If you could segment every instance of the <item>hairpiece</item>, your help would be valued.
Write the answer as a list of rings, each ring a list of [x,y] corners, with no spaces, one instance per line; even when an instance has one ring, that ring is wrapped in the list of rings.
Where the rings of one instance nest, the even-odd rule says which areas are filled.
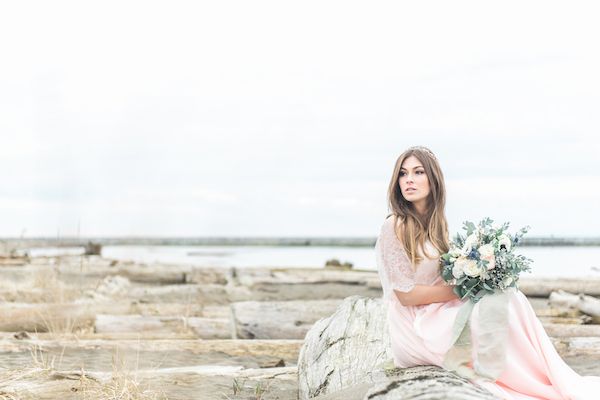
[[[407,151],[412,150],[419,150],[425,152],[430,155],[433,159],[437,160],[436,156],[434,154],[431,150],[426,147],[422,146],[413,146],[409,148],[408,147]]]

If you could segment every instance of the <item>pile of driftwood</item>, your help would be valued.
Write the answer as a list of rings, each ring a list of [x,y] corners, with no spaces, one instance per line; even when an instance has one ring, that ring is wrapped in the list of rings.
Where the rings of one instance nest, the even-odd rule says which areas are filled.
[[[432,368],[392,371],[385,368],[385,321],[373,322],[381,289],[376,271],[326,268],[208,268],[155,264],[149,265],[115,261],[96,256],[34,257],[21,265],[0,266],[0,345],[4,369],[0,374],[0,393],[14,394],[17,398],[81,398],[83,392],[89,393],[135,378],[136,388],[145,388],[144,396],[164,396],[171,399],[229,399],[243,398],[282,399],[311,398],[317,396],[348,398],[349,391],[359,397],[390,384],[395,392],[410,385],[414,390],[447,391],[452,387],[457,398],[480,395],[480,391],[448,373]],[[600,331],[597,295],[600,296],[600,280],[523,280],[521,286],[562,356],[581,373],[600,375],[597,365],[600,358]],[[27,366],[45,373],[17,373]],[[364,325],[367,312],[370,319],[369,326]],[[424,385],[418,390],[417,381]]]

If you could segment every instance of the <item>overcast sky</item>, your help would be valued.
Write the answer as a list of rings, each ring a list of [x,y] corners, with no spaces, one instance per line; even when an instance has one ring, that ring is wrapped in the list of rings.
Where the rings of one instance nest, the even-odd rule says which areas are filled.
[[[3,180],[0,192],[0,236],[77,235],[234,236],[375,236],[387,212],[386,190],[397,156],[411,145],[428,145],[439,158],[447,181],[447,215],[452,233],[460,229],[463,221],[490,217],[499,222],[510,221],[512,230],[531,225],[530,235],[600,236],[600,76],[598,7],[595,2],[507,1],[500,2],[275,1],[133,2],[4,2],[0,9],[0,164]]]

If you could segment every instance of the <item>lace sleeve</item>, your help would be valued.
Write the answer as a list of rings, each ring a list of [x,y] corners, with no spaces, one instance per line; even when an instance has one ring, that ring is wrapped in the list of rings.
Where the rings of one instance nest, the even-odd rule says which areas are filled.
[[[409,259],[399,240],[396,236],[394,228],[394,217],[385,220],[383,224],[375,245],[375,249],[378,273],[380,278],[383,291],[383,297],[385,301],[393,297],[393,290],[405,292],[411,291],[414,286],[414,272]]]

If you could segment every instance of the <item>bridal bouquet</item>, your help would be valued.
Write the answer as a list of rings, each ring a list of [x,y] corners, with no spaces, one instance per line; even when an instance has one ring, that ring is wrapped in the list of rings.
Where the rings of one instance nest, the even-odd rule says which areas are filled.
[[[530,271],[529,265],[532,260],[514,253],[515,247],[530,227],[525,227],[519,230],[514,236],[506,232],[510,223],[505,223],[501,226],[492,225],[493,221],[488,217],[479,222],[478,226],[468,221],[464,222],[463,230],[466,230],[466,235],[456,234],[449,251],[441,256],[442,264],[442,278],[449,284],[456,285],[454,291],[461,299],[470,298],[474,304],[487,294],[493,294],[498,290],[504,292],[507,288],[516,287],[521,272]]]
[[[445,368],[451,370],[468,379],[478,376],[495,381],[505,368],[506,352],[506,344],[508,340],[508,306],[510,294],[517,288],[517,283],[521,272],[530,270],[529,264],[532,260],[514,253],[515,247],[530,227],[523,228],[514,235],[507,234],[508,222],[500,226],[492,226],[493,219],[485,218],[476,226],[471,222],[465,222],[463,228],[467,231],[465,235],[457,234],[451,244],[449,252],[441,255],[442,269],[442,278],[449,284],[455,285],[453,290],[458,297],[471,300],[463,303],[456,316],[452,332],[451,347],[446,354],[443,363]],[[477,340],[478,345],[475,358],[471,360],[473,353],[470,320],[475,304],[479,305],[478,336]],[[472,368],[468,365],[473,360]]]

